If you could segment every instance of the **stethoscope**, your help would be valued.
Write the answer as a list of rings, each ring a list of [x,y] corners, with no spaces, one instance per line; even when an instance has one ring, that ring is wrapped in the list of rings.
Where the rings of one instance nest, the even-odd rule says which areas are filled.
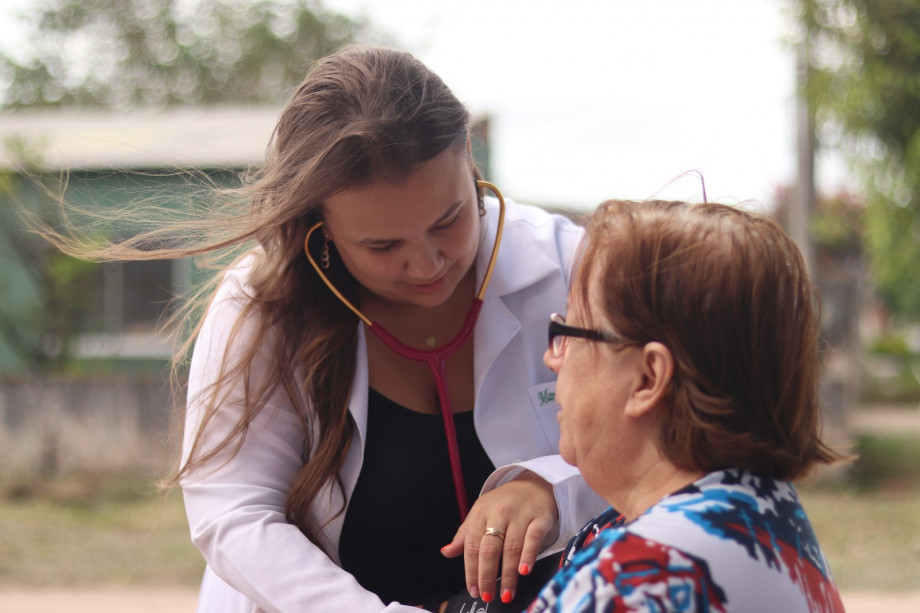
[[[465,519],[469,509],[463,476],[450,397],[448,390],[446,361],[472,336],[483,302],[483,298],[494,268],[503,230],[505,205],[502,195],[496,186],[486,181],[476,181],[477,188],[486,188],[493,192],[498,200],[500,208],[496,236],[489,262],[480,286],[461,328],[454,338],[441,347],[430,349],[418,349],[405,345],[379,324],[370,320],[333,285],[310,253],[309,242],[313,233],[323,225],[322,221],[316,223],[308,230],[304,243],[305,253],[310,263],[321,279],[339,300],[364,322],[367,327],[394,352],[408,359],[427,363],[436,381],[439,403],[445,430],[453,480],[461,521]]]

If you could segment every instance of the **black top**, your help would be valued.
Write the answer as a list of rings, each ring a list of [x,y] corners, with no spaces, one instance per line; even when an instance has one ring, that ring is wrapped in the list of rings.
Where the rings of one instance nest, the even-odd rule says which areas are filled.
[[[443,422],[440,414],[424,414],[404,408],[372,389],[369,394],[367,431],[362,468],[346,512],[339,544],[340,564],[367,589],[376,593],[386,603],[395,601],[409,605],[418,605],[436,596],[447,597],[465,588],[465,582],[462,556],[452,559],[443,557],[439,550],[451,541],[460,523]],[[473,427],[473,411],[454,414],[454,419],[468,501],[472,504],[494,467],[480,444]]]

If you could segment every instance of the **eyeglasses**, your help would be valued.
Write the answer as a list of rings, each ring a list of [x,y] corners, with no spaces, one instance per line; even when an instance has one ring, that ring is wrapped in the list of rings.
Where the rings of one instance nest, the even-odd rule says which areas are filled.
[[[597,330],[582,328],[566,325],[564,316],[554,313],[550,317],[548,329],[548,347],[553,357],[558,358],[565,352],[567,337],[583,338],[595,341],[620,344],[626,344],[626,341],[613,333]]]

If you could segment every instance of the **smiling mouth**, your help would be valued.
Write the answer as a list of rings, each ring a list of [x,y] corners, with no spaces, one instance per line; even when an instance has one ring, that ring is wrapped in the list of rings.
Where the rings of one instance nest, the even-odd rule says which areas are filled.
[[[418,291],[425,292],[433,291],[441,288],[446,281],[447,275],[446,273],[430,282],[424,283],[408,283],[412,288]]]

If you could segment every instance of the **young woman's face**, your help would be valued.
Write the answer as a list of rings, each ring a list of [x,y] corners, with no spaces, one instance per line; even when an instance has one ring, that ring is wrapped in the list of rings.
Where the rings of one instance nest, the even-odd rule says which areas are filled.
[[[480,220],[474,182],[467,149],[460,147],[452,147],[417,167],[402,183],[380,182],[343,191],[327,199],[324,206],[325,230],[349,271],[364,288],[382,300],[396,304],[431,307],[443,304],[453,293],[461,280],[473,266],[480,238]]]

